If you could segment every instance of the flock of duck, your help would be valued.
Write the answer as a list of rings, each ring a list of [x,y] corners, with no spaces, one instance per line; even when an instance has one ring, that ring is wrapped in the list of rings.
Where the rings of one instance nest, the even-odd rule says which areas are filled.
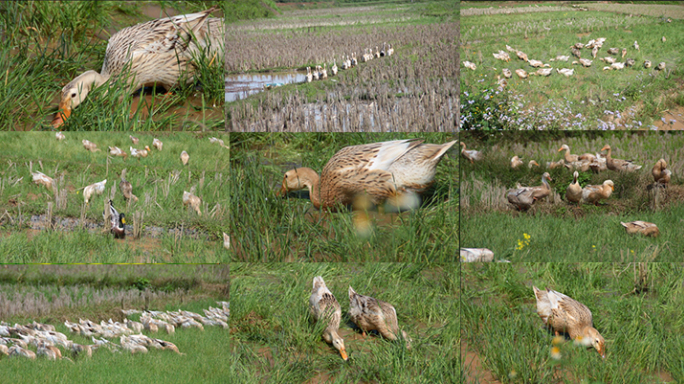
[[[376,331],[389,340],[397,340],[400,336],[405,342],[409,350],[411,340],[405,331],[399,329],[396,311],[394,307],[388,303],[369,296],[359,295],[350,285],[348,292],[350,303],[349,315],[351,320],[362,332],[364,338],[367,332]],[[309,308],[314,321],[322,321],[328,323],[322,334],[323,339],[337,349],[344,360],[349,359],[345,348],[344,341],[339,334],[339,327],[341,320],[341,306],[327,286],[321,275],[313,278],[313,287],[309,302]]]
[[[530,76],[549,76],[553,73],[553,69],[550,64],[546,64],[539,60],[529,59],[527,54],[519,50],[506,45],[507,52],[502,50],[492,54],[495,58],[506,62],[510,62],[510,56],[508,52],[512,52],[521,60],[527,63],[534,68],[540,68],[535,71],[529,73],[521,68],[515,70],[516,75],[522,79],[526,79]],[[587,44],[577,43],[569,47],[572,55],[578,59],[571,64],[578,64],[584,67],[591,67],[593,60],[580,58],[582,53],[581,49],[591,50],[591,54],[594,60],[605,42],[606,38],[591,39]],[[598,59],[601,61],[611,65],[609,66],[604,66],[602,70],[620,70],[626,67],[633,67],[636,63],[636,59],[628,58],[623,62],[618,62],[617,59],[611,56],[607,56]],[[620,55],[624,59],[627,54],[627,48],[609,48],[606,53],[616,56]],[[504,78],[497,76],[499,85],[505,85],[505,79],[512,78],[512,71],[504,67],[502,71]],[[574,76],[574,68],[556,68],[556,72],[567,77]],[[562,61],[566,62],[570,59],[570,55],[559,55],[548,60],[558,62]],[[468,69],[474,70],[478,67],[473,63],[469,61],[464,61],[463,64]],[[661,62],[654,68],[657,70],[663,70],[667,67],[665,62]],[[652,64],[651,60],[644,60],[643,65],[644,68],[651,68]],[[633,45],[633,49],[640,52],[640,46],[636,40]],[[663,36],[661,40],[664,43],[667,39]]]
[[[176,345],[168,341],[149,337],[143,334],[143,330],[154,333],[162,329],[168,334],[174,334],[176,329],[193,328],[204,330],[204,326],[219,326],[228,329],[229,302],[220,301],[221,308],[210,307],[203,310],[205,316],[184,310],[162,312],[156,311],[122,310],[126,317],[135,314],[141,314],[139,322],[125,318],[123,323],[103,320],[99,323],[81,319],[76,323],[67,320],[63,323],[73,333],[91,339],[93,344],[84,345],[75,343],[64,334],[56,331],[53,325],[34,322],[26,325],[15,324],[12,326],[4,322],[0,323],[0,353],[12,357],[23,357],[31,359],[42,356],[50,360],[59,360],[63,358],[62,349],[71,353],[73,357],[80,355],[90,357],[97,350],[103,347],[113,351],[123,350],[132,354],[148,352],[148,348],[171,351],[182,354]],[[109,340],[119,338],[120,343],[116,344]],[[29,347],[36,347],[35,353]]]
[[[578,183],[579,171],[585,172],[591,170],[598,173],[607,170],[622,172],[632,172],[640,170],[643,166],[634,164],[632,160],[613,159],[611,145],[605,145],[600,152],[606,151],[605,156],[600,153],[576,155],[572,154],[568,145],[564,144],[558,150],[558,152],[565,151],[564,158],[556,162],[547,162],[547,168],[551,169],[563,167],[573,171],[573,181],[567,188],[565,196],[567,201],[576,204],[584,203],[598,205],[600,201],[610,197],[615,188],[613,180],[606,180],[600,185],[588,185],[583,188]],[[540,186],[524,187],[519,184],[513,189],[507,191],[507,201],[519,211],[525,211],[529,209],[538,201],[550,195],[552,191],[548,181],[554,181],[548,172],[544,172],[541,179],[542,183]],[[651,170],[654,181],[653,187],[664,188],[670,183],[672,172],[667,167],[667,162],[663,159],[659,159]],[[654,237],[660,235],[656,224],[642,221],[635,221],[627,223],[620,222],[629,234],[638,233]],[[461,142],[461,155],[472,162],[484,159],[482,152],[474,150],[467,150],[465,143]],[[515,169],[524,163],[519,156],[514,156],[511,160],[511,168]],[[529,168],[539,165],[533,160],[528,163]]]
[[[115,209],[111,200],[109,200],[109,210],[102,213],[105,221],[110,220],[111,228],[111,233],[117,238],[125,239],[125,214],[119,212]],[[87,186],[83,188],[84,204],[89,204],[91,198],[96,195],[102,195],[105,190],[107,179]],[[47,189],[56,193],[56,184],[54,179],[39,171],[35,172],[31,169],[30,171],[32,175],[34,183],[45,186]],[[183,205],[192,207],[201,217],[201,199],[193,193],[184,191],[182,197]],[[134,202],[139,200],[132,192],[132,184],[125,179],[125,174],[122,173],[119,188],[125,200]],[[143,150],[130,147],[131,156],[139,159],[148,157],[153,151],[146,145]],[[110,155],[116,157],[123,157],[124,161],[127,159],[128,155],[125,151],[115,146],[108,146]],[[100,151],[96,144],[88,140],[84,139],[82,142],[84,148],[92,153]],[[151,145],[159,151],[162,151],[163,146],[163,142],[155,137]],[[180,159],[183,165],[187,165],[190,157],[185,149],[180,155]],[[224,148],[228,148],[222,140],[213,137],[209,139],[211,143],[217,143]],[[58,141],[66,140],[66,136],[61,132],[57,132],[56,137]],[[134,146],[139,144],[139,139],[131,135],[128,135]]]
[[[355,197],[365,193],[374,205],[389,200],[404,208],[415,208],[403,202],[416,200],[407,198],[423,192],[434,183],[437,165],[445,154],[457,141],[441,144],[425,144],[423,139],[406,139],[344,147],[327,162],[320,175],[312,169],[304,167],[293,169],[285,173],[279,194],[284,195],[291,191],[308,189],[310,198],[315,208],[326,209],[333,209],[338,205],[352,205]]]
[[[379,57],[390,56],[393,54],[394,50],[390,45],[385,42],[382,50],[378,50],[378,45],[374,54],[372,48],[366,48],[362,57],[362,62],[367,62]],[[318,65],[312,72],[311,67],[307,67],[307,82],[311,82],[314,80],[323,80],[328,78],[327,63],[322,66]],[[341,68],[343,70],[350,69],[358,65],[358,61],[356,57],[356,52],[352,52],[351,56],[347,55],[340,58],[342,63]],[[331,76],[336,76],[338,72],[338,67],[336,64],[336,59],[334,59],[330,72]]]

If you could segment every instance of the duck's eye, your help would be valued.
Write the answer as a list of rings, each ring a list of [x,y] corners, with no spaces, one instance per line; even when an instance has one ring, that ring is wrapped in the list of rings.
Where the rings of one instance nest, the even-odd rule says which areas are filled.
[[[77,94],[76,93],[72,93],[71,96],[71,98],[75,98]]]

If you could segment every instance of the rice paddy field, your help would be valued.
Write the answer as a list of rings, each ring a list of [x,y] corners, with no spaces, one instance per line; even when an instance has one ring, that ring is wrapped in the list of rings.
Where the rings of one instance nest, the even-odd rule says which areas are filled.
[[[461,307],[461,349],[465,383],[671,383],[684,381],[684,363],[681,356],[684,349],[683,324],[681,315],[683,280],[683,267],[681,263],[496,263],[462,264]],[[543,290],[547,288],[563,293],[587,306],[593,316],[593,325],[605,340],[606,356],[603,360],[596,350],[575,345],[567,336],[554,339],[554,333],[546,328],[536,311],[536,300],[532,286]]]
[[[6,132],[0,136],[0,162],[4,164],[0,173],[0,247],[1,261],[12,263],[41,262],[215,262],[226,260],[227,252],[223,247],[222,232],[227,232],[228,207],[229,150],[218,143],[210,143],[209,137],[217,136],[228,141],[228,136],[195,133],[167,132],[133,134],[140,140],[138,145],[132,143],[128,133],[64,132],[65,140],[57,140],[54,133],[42,132],[18,133]],[[105,228],[102,214],[110,198],[118,211],[124,213],[126,221],[126,239],[115,239]],[[107,180],[102,195],[93,194],[85,204],[84,187]],[[54,180],[54,190],[34,183],[32,173],[41,172]],[[118,186],[122,176],[132,184],[132,192],[138,200],[126,200]],[[199,213],[183,203],[184,191],[191,192],[200,198]],[[130,147],[141,149],[146,146],[151,148],[148,157],[135,159],[131,156]],[[117,146],[127,153],[127,158],[109,155],[109,146]],[[82,139],[97,144],[97,151],[91,152],[83,148]],[[183,150],[191,156],[187,165],[183,165],[180,155]],[[161,151],[151,146],[154,138],[161,140],[163,146]]]
[[[604,262],[641,261],[680,261],[684,251],[682,217],[684,213],[684,193],[682,176],[684,136],[676,132],[552,132],[512,132],[504,134],[462,133],[459,138],[470,148],[483,151],[483,160],[471,163],[463,158],[461,162],[460,199],[461,225],[460,239],[461,247],[488,248],[494,252],[496,259],[504,259],[515,262],[538,261],[600,261]],[[613,159],[631,159],[643,168],[634,172],[603,171],[599,173],[579,171],[579,186],[598,185],[609,179],[615,184],[613,194],[598,205],[569,203],[565,197],[566,189],[573,179],[572,171],[564,167],[549,169],[549,162],[563,159],[563,152],[558,151],[563,144],[567,144],[573,154],[596,153],[607,144],[611,146]],[[516,188],[517,182],[524,186],[540,186],[543,172],[548,172],[553,180],[549,182],[552,190],[551,195],[536,203],[526,212],[518,212],[507,200],[507,191]],[[655,223],[661,232],[657,238],[628,234],[619,222],[631,222],[638,220]],[[673,174],[670,183],[665,189],[651,188],[654,181],[651,171],[657,161],[664,158]],[[511,169],[510,160],[515,155],[522,157],[525,165],[515,169]],[[533,159],[541,166],[528,169],[527,163]]]
[[[70,340],[81,345],[93,345],[92,339],[72,333],[63,323],[67,320],[77,323],[80,319],[88,319],[99,324],[101,320],[123,322],[122,305],[127,309],[145,309],[163,311],[187,310],[204,315],[202,309],[220,306],[215,302],[227,300],[228,270],[226,266],[191,265],[141,266],[104,265],[73,266],[15,266],[2,266],[0,273],[0,288],[3,298],[0,308],[0,320],[12,324],[29,324],[34,321],[53,325]],[[225,352],[229,342],[229,330],[218,327],[207,326],[204,331],[197,329],[178,329],[173,333],[141,331],[144,335],[174,343],[182,354],[151,348],[147,354],[133,354],[126,352],[113,352],[104,347],[94,351],[92,357],[74,355],[60,347],[63,356],[71,358],[54,361],[39,357],[35,361],[19,357],[2,359],[4,377],[12,377],[21,382],[40,382],[67,383],[91,381],[93,377],[105,377],[107,383],[126,383],[142,381],[160,383],[184,383],[196,381],[217,382],[227,375],[228,368],[224,363]],[[130,320],[138,320],[139,315],[131,315]],[[119,345],[118,338],[109,341]]]
[[[255,264],[233,263],[231,267],[231,340],[228,368],[237,383],[358,383],[362,382],[375,383],[387,382],[400,383],[457,383],[457,361],[459,332],[456,291],[458,271],[450,265],[391,263],[281,263]],[[409,350],[401,340],[389,341],[370,331],[364,339],[349,318],[348,286],[352,286],[356,292],[390,303],[396,310],[399,326],[412,338]],[[342,315],[339,333],[343,340],[349,359],[344,361],[337,350],[323,340],[320,334],[326,325],[310,321],[309,302],[314,276],[322,276],[327,286],[341,305]]]
[[[228,23],[226,33],[226,66],[229,76],[240,74],[258,76],[269,74],[306,74],[306,67],[327,66],[328,78],[308,83],[304,80],[276,87],[227,104],[227,123],[230,131],[251,132],[448,132],[456,130],[458,90],[458,67],[454,59],[457,55],[458,1],[402,2],[336,7],[291,7],[272,18]],[[385,42],[394,49],[393,55],[375,58],[367,62],[363,61],[364,50],[383,51]],[[354,56],[358,59],[358,65],[346,70],[341,70],[344,58]],[[341,69],[336,76],[332,76],[332,65]]]
[[[0,65],[2,69],[0,95],[0,130],[42,130],[50,127],[50,123],[58,108],[62,87],[87,70],[101,71],[109,38],[123,28],[151,20],[206,10],[217,3],[204,1],[148,2],[109,1],[96,3],[85,1],[58,2],[54,1],[13,1],[0,4],[0,26],[2,43],[0,49]],[[196,130],[219,129],[224,128],[223,91],[224,66],[222,54],[212,58],[197,56],[194,61],[197,68],[196,81],[173,89],[149,88],[130,94],[121,81],[111,82],[89,93],[85,102],[77,107],[63,129],[108,131],[119,130]],[[224,12],[218,10],[211,15],[220,18]],[[164,95],[167,90],[173,94]]]
[[[353,261],[444,262],[453,261],[458,249],[458,223],[459,217],[457,192],[458,162],[455,145],[445,155],[437,166],[434,184],[424,193],[419,206],[415,209],[398,213],[383,206],[369,210],[364,220],[359,221],[357,213],[344,210],[332,213],[315,209],[308,197],[308,191],[291,192],[285,196],[276,196],[282,185],[284,173],[296,167],[309,167],[319,173],[332,156],[346,146],[402,139],[423,138],[425,143],[443,144],[455,140],[455,135],[446,133],[404,134],[330,133],[326,134],[308,133],[231,133],[231,180],[229,192],[231,197],[230,224],[232,246],[230,258],[234,261]]]
[[[545,2],[523,3],[489,2],[484,4],[463,1],[461,5],[461,21],[460,60],[475,63],[476,70],[462,68],[460,77],[461,101],[461,128],[466,129],[599,129],[603,130],[626,129],[682,129],[684,109],[682,58],[678,49],[684,44],[684,6],[680,4],[631,4],[575,2]],[[538,70],[506,49],[506,45],[554,68],[550,76],[532,76],[523,80],[514,72],[520,68],[530,73]],[[591,49],[579,49],[581,58],[592,60],[590,68],[571,63],[576,59],[569,48],[576,43],[586,44],[600,38],[607,39],[593,59]],[[619,64],[633,58],[635,65],[621,70],[602,70],[611,64],[599,60],[606,57],[615,58]],[[492,56],[502,49],[511,56],[507,63]],[[557,73],[558,69],[574,69],[573,75],[567,77]],[[505,67],[513,73],[511,78],[505,79],[502,71]],[[609,48],[618,48],[618,55],[607,54]],[[570,56],[567,61],[554,60],[560,55]],[[650,68],[643,67],[646,60],[653,62]],[[656,70],[659,63],[664,63],[666,69]]]

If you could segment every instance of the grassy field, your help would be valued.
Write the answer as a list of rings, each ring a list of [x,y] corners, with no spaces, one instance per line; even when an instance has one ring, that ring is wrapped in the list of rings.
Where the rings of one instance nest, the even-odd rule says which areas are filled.
[[[172,15],[202,11],[216,4],[208,1],[156,2],[140,2],[108,1],[95,4],[87,1],[61,2],[28,1],[3,3],[0,7],[0,28],[3,32],[0,53],[1,80],[4,86],[0,88],[0,130],[38,130],[47,128],[58,107],[62,87],[74,78],[87,70],[101,71],[108,39],[122,28],[139,23]],[[141,95],[126,94],[121,84],[112,84],[109,92],[105,93],[106,86],[90,93],[87,100],[75,110],[65,127],[70,130],[187,130],[220,129],[224,127],[223,103],[223,61],[221,57],[213,62],[204,58],[197,59],[201,90],[193,84],[175,89],[172,96],[155,95],[152,89]],[[222,11],[214,12],[214,17],[221,17]]]
[[[467,383],[487,382],[524,383],[646,383],[681,382],[684,378],[684,339],[681,334],[684,329],[681,314],[684,265],[680,264],[662,263],[625,264],[613,263],[531,263],[497,264],[470,264],[462,266],[461,343]],[[606,357],[604,361],[594,349],[576,348],[569,339],[559,345],[561,357],[557,360],[550,356],[553,333],[545,329],[542,321],[536,313],[536,300],[532,289],[533,285],[541,289],[549,288],[563,293],[585,304],[592,312],[594,326],[606,340]]]
[[[231,138],[231,177],[230,192],[232,204],[230,226],[233,244],[233,261],[452,261],[457,251],[458,237],[457,160],[455,150],[447,153],[437,167],[435,183],[423,196],[422,205],[415,210],[398,214],[371,212],[373,232],[369,237],[358,236],[351,212],[342,212],[327,214],[315,209],[305,194],[292,193],[286,198],[276,197],[286,171],[300,166],[309,167],[319,172],[333,155],[345,146],[418,137],[424,138],[426,143],[445,143],[455,139],[451,134],[284,134],[244,134],[232,133]]]
[[[394,3],[308,9],[288,10],[273,18],[228,24],[226,34],[227,53],[226,68],[230,74],[281,71],[305,73],[306,67],[328,64],[328,80],[286,85],[227,104],[228,122],[231,131],[258,132],[281,131],[352,132],[356,131],[375,132],[450,132],[456,128],[458,69],[454,59],[457,54],[458,2],[451,0],[438,2]],[[365,48],[382,49],[385,42],[392,45],[396,53],[363,63],[362,56]],[[360,65],[332,76],[331,68],[334,62],[341,69],[343,55],[351,55],[355,52]]]
[[[64,320],[76,321],[87,318],[98,323],[103,320],[123,321],[123,315],[120,310],[124,296],[126,308],[142,309],[145,304],[143,296],[149,297],[149,310],[187,310],[199,313],[210,306],[217,307],[216,300],[227,300],[228,267],[167,265],[166,266],[6,266],[0,273],[4,285],[14,285],[14,292],[3,292],[3,308],[16,301],[21,310],[9,316],[2,314],[2,321],[24,324],[37,321],[55,325],[57,330],[76,343],[90,345],[92,340],[71,334],[63,324]],[[220,382],[229,374],[225,362],[225,353],[229,340],[229,332],[219,327],[206,327],[204,331],[193,329],[179,329],[173,334],[142,332],[149,336],[175,343],[184,356],[165,351],[152,350],[144,356],[110,352],[106,349],[95,351],[92,358],[73,358],[73,363],[66,360],[54,361],[39,358],[35,361],[19,358],[3,359],[3,377],[12,377],[23,383],[35,383],[42,382],[67,383],[92,381],[92,377],[103,377],[102,383],[126,383],[144,381],[150,383]],[[35,312],[36,307],[45,308],[46,297],[53,297],[49,302],[58,304],[39,314]],[[80,297],[70,297],[70,291],[80,292]],[[71,356],[68,352],[62,350],[63,356]]]
[[[135,134],[141,142],[133,146],[128,134],[65,132],[66,140],[58,141],[52,133],[7,133],[0,135],[0,157],[5,165],[0,174],[0,206],[2,229],[0,248],[4,262],[216,262],[227,256],[222,244],[222,232],[227,232],[228,203],[229,150],[209,141],[210,135],[186,133]],[[116,241],[109,233],[102,233],[104,226],[102,215],[106,202],[111,196],[115,208],[126,215],[128,238]],[[58,188],[57,194],[43,186],[33,183],[30,170],[32,164],[33,172],[40,171],[56,180]],[[162,152],[152,147],[152,154],[139,160],[130,156],[129,146],[141,149],[146,145],[151,146],[155,137],[164,143]],[[202,200],[201,215],[183,205],[182,194],[193,189]],[[139,201],[127,203],[118,186],[123,169]],[[94,195],[87,206],[84,201],[83,187],[107,179],[104,195]],[[117,146],[129,154],[128,160],[109,155],[108,146]],[[100,151],[90,152],[83,148],[82,139],[87,139],[99,146]],[[184,150],[188,152],[191,161],[184,167],[179,154]],[[52,220],[48,221],[48,204],[52,204]],[[134,239],[135,229],[140,231],[141,239]],[[227,142],[229,137],[218,135]]]
[[[676,261],[681,259],[684,248],[681,218],[684,213],[684,193],[682,171],[684,164],[684,135],[677,133],[645,132],[637,133],[595,132],[521,132],[506,134],[462,134],[461,139],[470,147],[483,151],[484,160],[473,164],[467,161],[461,162],[461,229],[460,238],[462,247],[485,247],[494,251],[496,257],[516,261]],[[613,148],[613,158],[633,159],[636,164],[643,165],[642,169],[634,173],[620,173],[608,170],[599,174],[580,172],[580,186],[597,185],[610,178],[616,186],[613,195],[599,206],[582,204],[578,207],[565,202],[565,192],[572,179],[572,172],[564,168],[547,169],[545,163],[562,159],[564,154],[557,151],[564,144],[569,145],[573,154],[596,153],[607,143]],[[527,212],[517,212],[507,201],[506,192],[518,183],[524,186],[541,186],[541,174],[548,171],[553,179],[550,183],[554,193],[534,206]],[[650,171],[659,158],[665,158],[673,174],[671,183],[662,195],[662,202],[654,210],[653,199],[646,187],[654,181]],[[656,223],[662,233],[658,238],[628,235],[619,223],[640,220]],[[533,159],[543,166],[529,170],[526,165],[516,169],[510,168],[510,160],[514,155],[523,156],[525,163]],[[531,238],[526,242],[525,233]]]
[[[236,383],[383,383],[414,383],[457,382],[458,320],[456,304],[457,272],[452,266],[386,263],[367,263],[361,264],[331,263],[243,264],[231,264],[231,345],[228,365]],[[396,309],[399,324],[412,339],[411,349],[407,350],[401,343],[388,341],[371,334],[364,340],[359,333],[351,328],[347,290],[350,284],[357,292],[391,303]],[[340,334],[344,339],[349,359],[345,362],[333,347],[326,344],[309,320],[308,300],[311,293],[313,276],[323,276],[328,287],[340,303],[342,310]]]
[[[670,24],[658,12],[660,6],[666,14],[670,8],[684,8],[676,5],[650,5],[647,11],[623,14],[625,5],[601,4],[596,6],[587,5],[590,11],[581,12],[567,5],[564,11],[524,13],[502,13],[508,9],[493,7],[492,14],[462,17],[460,60],[474,62],[477,70],[463,69],[461,77],[461,128],[469,129],[665,129],[681,122],[681,110],[673,116],[665,114],[671,109],[678,109],[684,106],[682,61],[677,48],[684,43],[682,36],[684,22],[674,18]],[[531,59],[540,60],[554,68],[575,68],[575,74],[569,78],[555,72],[548,77],[539,76],[521,79],[514,73],[504,86],[497,85],[497,78],[503,78],[502,69],[523,69],[531,73],[536,70],[510,52],[511,61],[507,63],[494,58],[492,54],[505,49],[506,44],[522,51]],[[575,59],[568,48],[578,42],[584,43],[603,36],[607,39],[589,68],[571,64]],[[610,47],[627,48],[626,57],[616,56],[621,63],[630,58],[636,61],[635,66],[618,71],[602,71],[603,66],[610,65],[598,60],[609,55],[607,51]],[[550,60],[558,55],[568,55],[572,58],[568,62]],[[581,49],[582,58],[592,59],[590,49]],[[656,71],[654,67],[661,62],[666,62],[666,71]],[[652,69],[644,69],[643,64],[646,59],[653,63]],[[641,48],[637,51],[633,46],[635,39]],[[668,40],[664,43],[660,41],[663,35]]]

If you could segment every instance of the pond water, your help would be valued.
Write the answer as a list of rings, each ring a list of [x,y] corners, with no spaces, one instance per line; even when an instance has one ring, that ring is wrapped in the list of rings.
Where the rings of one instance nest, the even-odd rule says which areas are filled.
[[[237,74],[225,76],[225,102],[231,102],[236,101],[265,90],[264,85],[278,83],[282,84],[301,83],[306,82],[306,72],[288,71],[290,72],[251,73],[249,74]]]

